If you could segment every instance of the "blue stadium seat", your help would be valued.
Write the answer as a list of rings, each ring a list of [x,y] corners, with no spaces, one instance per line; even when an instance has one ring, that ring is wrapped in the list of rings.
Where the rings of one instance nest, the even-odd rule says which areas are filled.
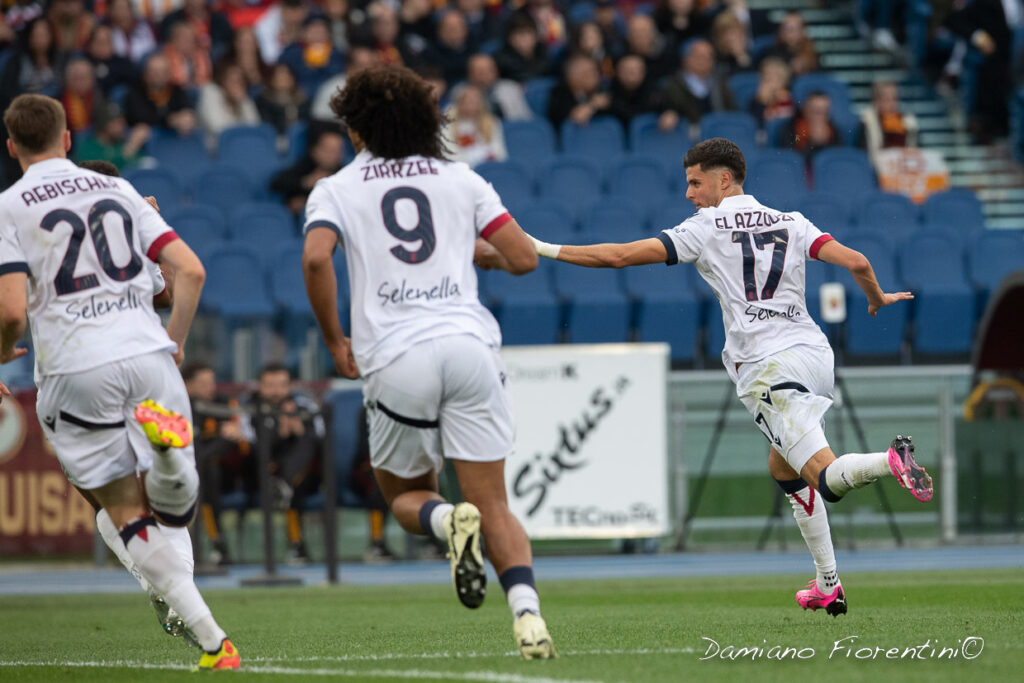
[[[969,270],[971,280],[984,290],[990,293],[996,290],[1005,276],[1012,272],[1024,269],[1024,240],[1020,231],[1016,230],[995,231],[987,229],[977,237],[970,251]]]
[[[974,323],[974,296],[966,276],[962,249],[949,240],[925,231],[919,231],[910,238],[907,244],[899,253],[901,275],[907,287],[914,291],[914,334],[913,347],[915,351],[930,354],[967,354],[971,347]]]
[[[805,267],[805,292],[808,311],[814,321],[824,328],[824,323],[821,316],[821,305],[820,288],[822,284],[836,281],[836,274],[832,264],[807,259]]]
[[[776,209],[787,211],[795,210],[799,200],[806,192],[806,181],[805,164],[801,155],[791,150],[773,150],[759,153],[747,169],[747,179],[743,188],[764,203]]]
[[[365,507],[366,503],[353,490],[351,479],[353,467],[358,455],[359,439],[359,428],[358,421],[363,403],[363,395],[359,389],[347,389],[328,392],[324,397],[324,403],[330,406],[332,422],[331,435],[331,453],[333,454],[337,504],[343,507],[354,508]]]
[[[231,212],[229,220],[229,233],[232,240],[236,242],[250,245],[263,253],[282,240],[299,238],[292,214],[281,204],[270,202],[250,202],[238,206]]]
[[[818,152],[814,157],[812,163],[814,186],[815,191],[837,194],[843,196],[858,196],[876,188],[875,174],[864,152],[858,149],[831,147]]]
[[[287,139],[288,148],[284,160],[284,164],[289,165],[294,164],[305,155],[308,127],[308,123],[304,121],[300,121],[289,126],[285,134]]]
[[[910,309],[910,305],[894,305],[880,309],[876,318],[867,314],[867,304],[857,284],[845,269],[836,269],[838,280],[844,284],[847,292],[847,315],[845,347],[848,353],[861,356],[898,356],[905,336]],[[898,291],[903,288],[896,275],[895,260],[892,249],[884,244],[879,235],[863,233],[844,241],[847,246],[864,254],[872,264],[878,281],[884,291]]]
[[[516,216],[517,221],[527,232],[544,241],[555,242],[572,238],[576,230],[576,222],[572,212],[565,204],[553,199],[542,199],[532,201],[526,206],[518,210]]]
[[[656,157],[633,155],[621,157],[612,163],[608,178],[608,187],[611,195],[628,198],[646,206],[658,205],[671,194],[672,184],[663,164]]]
[[[796,205],[796,210],[800,212],[820,229],[826,232],[838,231],[846,232],[850,222],[849,217],[850,211],[847,199],[839,196],[821,192],[809,192],[799,198]]]
[[[543,258],[536,270],[523,276],[516,277],[502,271],[486,271],[481,274],[481,288],[489,305],[496,308],[496,316],[501,326],[503,343],[507,345],[536,344],[553,344],[559,341],[561,326],[561,308],[551,283],[551,272],[556,264]],[[564,264],[557,265],[573,268]]]
[[[660,341],[670,343],[670,355],[673,363],[692,363],[696,355],[700,326],[701,303],[695,294],[683,288],[673,288],[666,283],[661,289],[651,289],[644,291],[637,302],[636,321],[637,341],[644,342]],[[643,269],[651,268],[664,269],[661,265],[643,266]],[[664,277],[666,272],[657,273]],[[633,268],[629,270],[639,270],[642,268]]]
[[[710,366],[720,365],[725,342],[725,334],[724,323],[720,306],[717,300],[711,299],[706,305],[706,313],[707,317],[705,331],[705,338],[703,354],[704,362]]]
[[[194,204],[165,215],[167,222],[201,259],[205,260],[211,249],[228,238],[227,224],[221,211],[216,207],[199,204]]]
[[[492,184],[507,207],[522,207],[533,197],[533,173],[524,163],[512,160],[500,162],[485,162],[477,166],[474,170],[486,180]]]
[[[195,177],[192,188],[192,197],[194,202],[219,207],[227,216],[240,204],[250,202],[256,198],[256,189],[252,181],[238,171],[235,166],[218,163],[206,165]]]
[[[266,188],[272,175],[283,165],[284,161],[278,153],[275,129],[267,123],[254,126],[238,126],[225,129],[219,135],[217,155],[220,162],[230,164],[241,169],[258,188]]]
[[[165,135],[154,136],[146,145],[146,153],[156,159],[159,166],[172,172],[180,181],[186,187],[190,186],[196,175],[205,165],[209,158],[206,146],[201,136],[197,133],[189,136]]]
[[[764,52],[777,44],[777,36],[773,33],[766,33],[766,34],[755,36],[752,42],[751,53],[756,62],[762,56]]]
[[[546,118],[536,118],[531,120],[519,121],[503,121],[503,127],[506,145],[511,159],[521,162],[534,169],[544,162],[548,160],[556,154],[556,142],[554,128]]]
[[[593,238],[600,235],[602,241],[623,242],[632,241],[648,235],[644,209],[634,201],[617,197],[613,198],[609,197],[598,201],[584,214],[580,222],[581,237],[588,243],[595,241]],[[617,236],[609,241],[608,236]]]
[[[619,120],[612,117],[595,117],[585,124],[580,125],[568,120],[561,125],[561,144],[563,152],[592,159],[598,162],[602,162],[625,151],[625,135]]]
[[[985,218],[981,202],[973,192],[967,189],[954,189],[930,196],[924,205],[922,218],[925,223],[948,224],[973,233],[985,226]]]
[[[207,277],[202,300],[204,305],[222,315],[236,317],[268,317],[274,313],[274,307],[269,295],[260,256],[253,248],[239,245],[223,245],[212,250],[207,262]]]
[[[799,76],[793,81],[792,92],[794,99],[798,105],[802,105],[807,95],[815,91],[822,91],[829,95],[832,106],[832,111],[852,109],[852,103],[847,85],[843,82],[837,80],[831,74],[823,72],[816,72]]]
[[[920,215],[919,208],[910,199],[903,195],[878,190],[869,192],[859,197],[857,203],[857,223],[865,228],[877,230],[888,231],[892,228],[905,229],[909,227],[911,232],[917,227]]]
[[[653,157],[660,161],[672,176],[683,176],[683,159],[690,146],[690,140],[687,127],[681,124],[666,132],[659,130],[657,116],[652,115],[640,115],[631,121],[629,133],[630,146],[633,153]],[[673,185],[677,184],[673,178]]]
[[[741,72],[732,75],[727,79],[728,87],[733,96],[739,111],[749,111],[750,104],[757,92],[760,75],[755,71]]]
[[[678,225],[695,214],[697,210],[694,205],[682,196],[667,200],[652,210],[649,221],[651,236],[666,229],[672,228]]]
[[[553,77],[540,77],[529,80],[524,83],[524,96],[535,116],[543,119],[547,118],[548,103],[551,91],[558,81]]]
[[[155,197],[162,213],[167,214],[177,210],[182,204],[184,199],[184,191],[181,183],[178,178],[169,168],[136,169],[125,175],[125,179],[142,195]]]
[[[601,194],[601,174],[597,165],[589,159],[576,156],[563,155],[554,158],[542,166],[538,175],[538,184],[541,196],[555,199],[570,205],[577,212]]]
[[[569,340],[573,343],[602,343],[625,342],[629,340],[631,311],[630,302],[621,285],[621,272],[615,269],[595,268],[584,268],[560,264],[554,270],[556,291],[569,303],[567,322]]]
[[[701,141],[716,137],[722,137],[730,140],[740,147],[744,154],[756,153],[757,145],[756,139],[758,128],[757,120],[749,113],[724,111],[705,114],[700,120],[700,132],[699,136]]]
[[[312,309],[306,292],[302,265],[303,243],[297,239],[273,244],[272,257],[267,260],[271,286],[271,298],[276,305],[287,312],[311,315]]]

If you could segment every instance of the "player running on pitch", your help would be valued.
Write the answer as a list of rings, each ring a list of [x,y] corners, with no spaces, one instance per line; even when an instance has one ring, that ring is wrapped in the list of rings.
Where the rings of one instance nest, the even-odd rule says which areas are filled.
[[[835,503],[851,490],[865,486],[890,473],[919,501],[928,502],[933,496],[932,479],[914,460],[910,437],[896,436],[887,452],[833,455],[820,424],[831,403],[834,379],[833,354],[825,336],[808,314],[805,298],[804,270],[807,259],[818,259],[848,269],[867,297],[869,314],[875,315],[878,309],[913,297],[909,292],[885,293],[880,289],[868,259],[818,229],[799,213],[774,211],[743,192],[745,161],[740,148],[726,139],[714,138],[694,146],[684,158],[688,188],[685,196],[699,208],[696,214],[656,237],[624,244],[563,246],[534,241],[539,255],[588,267],[616,267],[660,263],[693,262],[720,300],[726,335],[722,360],[739,396],[770,443],[769,472],[789,497],[797,523],[816,563],[817,577],[795,595],[803,609],[825,609],[834,616],[847,611],[846,597],[838,577],[826,511],[815,494]],[[482,266],[491,264],[485,255],[481,257]]]
[[[30,316],[36,352],[37,413],[70,482],[103,507],[132,562],[153,589],[178,613],[204,651],[196,669],[238,669],[239,654],[215,620],[192,580],[191,571],[176,548],[182,536],[168,537],[156,523],[182,528],[192,520],[199,484],[191,444],[188,398],[177,367],[198,303],[206,272],[196,256],[128,182],[79,168],[65,157],[71,143],[64,110],[57,100],[37,94],[16,97],[3,116],[9,133],[8,150],[25,171],[23,177],[0,195],[0,363],[25,355],[26,350],[14,348]],[[152,307],[153,281],[143,262],[147,257],[169,266],[174,275],[175,295],[166,331]]]
[[[540,613],[528,536],[507,505],[503,463],[513,450],[513,423],[504,386],[505,374],[497,351],[502,340],[496,320],[478,301],[476,275],[471,262],[479,237],[493,245],[496,265],[517,275],[531,272],[538,262],[531,242],[508,213],[493,188],[464,164],[445,161],[441,135],[442,115],[429,85],[406,68],[377,66],[354,75],[331,102],[331,109],[345,125],[358,154],[347,167],[316,184],[306,206],[304,269],[309,298],[339,373],[348,377],[363,376],[370,434],[371,462],[379,487],[396,519],[408,532],[428,534],[448,542],[455,592],[466,607],[477,608],[484,598],[486,576],[480,546],[481,532],[514,616],[514,637],[521,653],[526,659],[555,657],[553,644]],[[332,253],[340,245],[345,251],[352,292],[352,339],[345,337],[339,321]],[[445,457],[452,459],[465,501],[454,506],[439,496],[437,475]]]

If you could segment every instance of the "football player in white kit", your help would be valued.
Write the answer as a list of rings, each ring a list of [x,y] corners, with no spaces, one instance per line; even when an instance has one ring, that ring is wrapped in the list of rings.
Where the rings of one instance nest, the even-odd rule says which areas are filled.
[[[97,518],[106,541],[122,548],[151,588],[176,611],[204,651],[197,669],[238,669],[239,654],[215,620],[192,580],[188,535],[164,530],[188,525],[193,516],[198,490],[187,394],[177,369],[206,275],[197,257],[128,182],[80,168],[65,157],[71,143],[64,110],[57,100],[37,94],[16,97],[3,116],[9,133],[8,150],[23,168],[24,176],[0,195],[0,363],[25,354],[14,347],[30,319],[36,352],[37,413],[69,481],[101,505],[107,515]],[[153,308],[153,277],[143,263],[147,257],[168,266],[174,274],[176,294],[166,331]]]
[[[805,262],[813,258],[847,268],[867,297],[869,314],[875,315],[878,309],[913,297],[909,292],[886,293],[881,290],[868,259],[822,232],[798,212],[781,212],[765,206],[742,190],[746,168],[742,152],[732,141],[715,137],[693,147],[684,158],[688,198],[699,209],[692,217],[652,238],[624,244],[553,245],[533,240],[541,256],[589,267],[617,267],[661,263],[693,262],[720,302],[726,334],[722,360],[740,398],[770,443],[769,472],[789,497],[797,523],[814,558],[817,575],[795,598],[804,609],[825,609],[834,616],[847,611],[846,596],[839,580],[826,513],[816,494],[831,502],[890,473],[917,499],[927,503],[933,496],[932,479],[914,460],[911,438],[897,435],[886,452],[834,456],[820,424],[833,399],[834,355],[824,335],[808,314],[805,297]]]
[[[541,612],[534,581],[529,538],[507,505],[503,462],[513,451],[513,423],[504,386],[505,374],[498,353],[502,337],[494,317],[479,303],[473,260],[476,243],[488,240],[501,267],[516,275],[531,272],[538,262],[531,241],[506,211],[494,189],[465,164],[446,161],[441,136],[442,116],[429,84],[403,67],[376,67],[357,73],[332,100],[331,109],[345,125],[358,154],[345,168],[316,184],[306,204],[304,268],[308,295],[338,372],[347,377],[363,376],[370,435],[371,465],[389,508],[405,530],[447,540],[456,595],[465,606],[476,609],[484,599],[486,576],[479,539],[481,533],[513,614],[515,643],[525,658],[551,658],[555,652]],[[340,326],[332,254],[337,246],[344,248],[351,287],[352,337],[347,339]],[[465,502],[451,505],[438,494],[438,475],[445,458],[452,459]]]

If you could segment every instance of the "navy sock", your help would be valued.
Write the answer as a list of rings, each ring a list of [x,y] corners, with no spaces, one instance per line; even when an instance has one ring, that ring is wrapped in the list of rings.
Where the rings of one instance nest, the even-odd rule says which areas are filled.
[[[429,536],[436,539],[433,532],[431,522],[431,514],[434,509],[445,502],[444,500],[431,499],[424,503],[421,507],[418,514],[420,526],[424,533]],[[444,539],[437,539],[438,540],[446,540]]]
[[[790,480],[781,480],[775,479],[776,483],[778,484],[785,494],[793,494],[807,487],[809,485],[801,478]]]
[[[826,481],[826,476],[827,466],[821,470],[819,477],[818,490],[826,501],[834,503],[840,501],[842,497],[835,494],[829,487]]]
[[[519,584],[525,584],[535,589],[535,584],[532,566],[514,566],[505,570],[499,577],[499,581],[506,594],[512,586]]]

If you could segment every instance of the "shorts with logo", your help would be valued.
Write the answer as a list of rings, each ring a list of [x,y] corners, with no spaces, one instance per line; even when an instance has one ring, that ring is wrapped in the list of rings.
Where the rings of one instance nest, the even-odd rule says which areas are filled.
[[[165,351],[157,351],[112,362],[83,372],[46,376],[41,381],[37,397],[37,413],[45,435],[53,446],[63,469],[71,483],[83,489],[94,489],[134,473],[147,471],[152,467],[153,447],[134,417],[134,410],[144,399],[154,399],[166,408],[181,413],[191,420],[191,409],[184,383],[171,355]],[[179,450],[194,463],[193,446]]]
[[[822,427],[822,419],[832,404],[834,381],[834,359],[832,349],[827,346],[795,345],[757,361],[742,364],[738,370],[733,367],[727,369],[735,383],[738,397],[755,419],[756,424],[797,474],[816,452],[828,446]]]
[[[514,433],[510,408],[504,385],[505,369],[497,351],[472,335],[450,335],[427,340],[413,346],[387,366],[366,377],[363,391],[368,414],[371,465],[403,478],[412,478],[443,468],[443,458],[480,462],[504,460],[513,453]]]

